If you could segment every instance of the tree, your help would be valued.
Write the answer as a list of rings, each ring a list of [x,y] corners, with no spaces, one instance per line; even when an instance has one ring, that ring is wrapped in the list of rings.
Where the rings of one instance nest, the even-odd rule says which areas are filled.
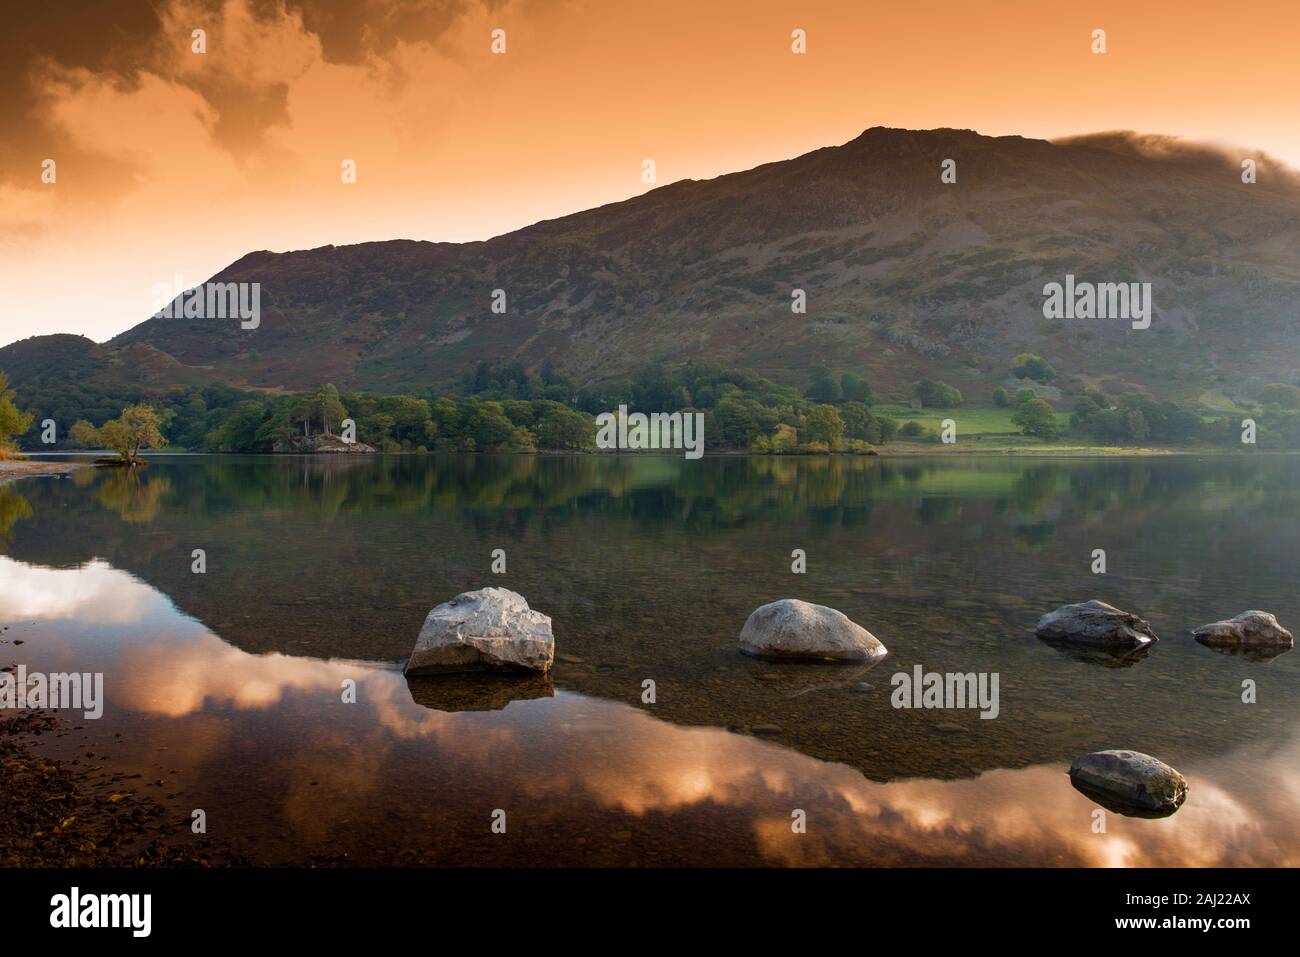
[[[312,404],[315,414],[321,418],[323,432],[328,435],[332,435],[332,426],[339,424],[348,415],[341,401],[337,388],[331,384],[325,384],[315,393]]]
[[[68,434],[69,443],[76,448],[87,449],[96,448],[102,444],[98,431],[89,421],[82,419],[75,422],[71,427]]]
[[[770,438],[771,450],[778,454],[791,452],[798,446],[798,438],[796,430],[788,424],[780,424]]]
[[[806,397],[817,403],[834,403],[840,401],[842,394],[840,385],[827,370],[826,373],[814,379],[805,392]]]
[[[922,406],[932,408],[952,408],[960,405],[962,401],[962,396],[959,390],[952,386],[945,383],[926,379],[913,384],[913,395],[920,400]]]
[[[1151,432],[1147,419],[1140,409],[1135,408],[1127,413],[1126,420],[1129,436],[1133,441],[1142,442],[1150,436]]]
[[[1043,357],[1029,353],[1022,353],[1014,359],[1012,366],[1012,374],[1019,378],[1026,378],[1041,382],[1046,382],[1056,377],[1056,371]]]
[[[854,372],[846,372],[841,376],[840,383],[841,392],[845,402],[859,402],[868,406],[874,404],[874,397],[868,381],[864,376]]]
[[[827,404],[821,404],[814,407],[808,415],[806,430],[809,442],[822,442],[832,449],[836,448],[845,428],[845,423],[834,406]]]
[[[1300,389],[1293,385],[1282,383],[1271,383],[1262,387],[1259,394],[1259,401],[1263,404],[1268,405],[1273,404],[1285,409],[1295,409],[1300,408]]]
[[[315,396],[302,395],[297,398],[291,406],[288,414],[291,419],[302,422],[304,437],[310,437],[310,428],[315,409]]]
[[[1055,415],[1051,407],[1045,400],[1033,399],[1022,404],[1012,416],[1012,423],[1020,427],[1023,434],[1036,436],[1047,442],[1057,438],[1059,431]]]
[[[474,440],[476,448],[486,451],[495,451],[507,448],[511,442],[515,427],[502,411],[499,403],[489,402],[479,406],[467,423],[466,430]]]
[[[1002,387],[998,387],[994,392],[992,398],[996,407],[1005,408],[1011,406],[1011,399],[1006,389]]]
[[[557,405],[544,413],[537,423],[536,430],[536,443],[538,447],[548,449],[576,450],[594,446],[594,423],[585,415]]]
[[[134,465],[138,463],[141,450],[147,448],[156,448],[165,445],[166,441],[160,430],[160,416],[152,406],[145,404],[127,405],[118,418],[105,423],[97,432],[102,444],[119,454],[124,462]]]
[[[12,436],[24,433],[31,425],[33,418],[32,413],[20,411],[14,403],[14,392],[10,387],[7,375],[0,371],[0,447],[12,447]]]

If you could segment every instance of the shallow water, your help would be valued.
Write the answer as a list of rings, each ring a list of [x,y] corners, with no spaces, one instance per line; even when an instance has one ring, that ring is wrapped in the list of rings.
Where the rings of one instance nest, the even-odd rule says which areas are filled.
[[[105,717],[40,745],[56,757],[91,751],[118,771],[143,774],[147,792],[186,820],[194,807],[207,811],[209,830],[265,862],[348,861],[370,864],[1295,864],[1300,857],[1296,653],[1263,662],[1220,654],[1192,641],[1190,628],[1255,607],[1294,627],[1300,619],[1294,560],[1300,501],[1300,459],[1253,457],[1078,459],[954,456],[930,459],[431,457],[389,459],[157,457],[141,476],[94,470],[0,487],[0,666],[105,672]],[[399,669],[429,608],[461,591],[490,584],[514,588],[554,619],[558,658],[551,681],[405,680]],[[782,596],[833,605],[880,637],[891,655],[873,668],[762,663],[736,653],[736,638],[750,610]],[[1106,833],[1094,833],[1093,805],[1064,774],[1074,756],[1104,747],[1144,750],[1181,769],[1191,785],[1186,805],[1163,821],[1106,816]],[[1140,661],[1066,654],[1035,639],[1032,625],[1045,610],[1093,596],[1144,616],[1162,640]],[[919,664],[929,671],[998,673],[999,717],[981,721],[978,711],[893,709],[890,676]],[[792,549],[807,551],[807,575],[790,573]],[[507,574],[489,573],[494,548],[507,551]],[[206,550],[207,574],[191,572],[194,548]],[[1107,575],[1090,572],[1096,548],[1106,550]],[[1256,683],[1258,703],[1241,702],[1244,679]],[[357,703],[341,701],[345,679],[357,682]],[[491,832],[494,810],[506,811],[506,834]],[[806,834],[791,830],[793,811],[806,812]],[[655,681],[656,702],[642,702],[644,680]]]

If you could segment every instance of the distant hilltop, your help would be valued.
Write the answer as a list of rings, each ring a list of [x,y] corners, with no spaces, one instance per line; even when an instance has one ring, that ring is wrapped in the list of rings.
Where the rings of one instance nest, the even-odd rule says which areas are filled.
[[[1257,182],[1243,183],[1242,158],[1161,138],[1111,133],[1056,142],[947,129],[921,131],[874,128],[845,144],[706,181],[680,181],[626,201],[547,221],[483,242],[456,244],[397,240],[283,253],[251,252],[211,280],[261,284],[261,318],[256,329],[231,320],[152,317],[103,345],[67,335],[31,339],[0,349],[0,365],[19,387],[43,377],[74,375],[89,383],[224,384],[253,389],[306,389],[328,381],[343,389],[396,392],[453,387],[481,361],[558,369],[580,384],[626,375],[645,362],[708,362],[754,370],[777,381],[803,383],[809,366],[863,370],[880,394],[902,394],[922,376],[952,382],[975,401],[988,401],[1014,355],[1032,351],[1084,386],[1185,398],[1211,388],[1254,388],[1266,382],[1295,380],[1300,364],[1300,186],[1294,173],[1255,154]],[[1069,275],[1087,283],[1151,283],[1150,328],[1097,318],[1045,318],[1042,288]]]

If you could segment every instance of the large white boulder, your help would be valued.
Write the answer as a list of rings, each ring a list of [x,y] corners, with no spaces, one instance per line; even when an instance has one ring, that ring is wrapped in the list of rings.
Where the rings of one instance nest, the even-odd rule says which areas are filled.
[[[1156,817],[1171,814],[1185,801],[1188,789],[1186,780],[1177,770],[1149,755],[1129,750],[1107,750],[1084,755],[1074,761],[1069,772],[1070,779],[1077,789],[1110,809],[1130,815]]]
[[[554,643],[550,617],[531,609],[523,596],[504,588],[488,587],[460,595],[433,608],[427,616],[404,672],[411,676],[478,671],[512,671],[547,672],[554,661]]]
[[[1063,606],[1041,617],[1036,627],[1036,634],[1044,640],[1103,646],[1140,647],[1158,640],[1147,622],[1134,615],[1095,599],[1084,602]]]
[[[1267,647],[1290,648],[1294,646],[1293,634],[1280,625],[1273,614],[1257,610],[1248,610],[1231,619],[1216,622],[1196,628],[1193,635],[1198,642],[1211,646],[1252,647]]]
[[[740,634],[739,649],[746,654],[764,658],[853,662],[875,661],[887,655],[887,649],[876,637],[835,609],[794,599],[782,599],[762,606],[751,613]]]

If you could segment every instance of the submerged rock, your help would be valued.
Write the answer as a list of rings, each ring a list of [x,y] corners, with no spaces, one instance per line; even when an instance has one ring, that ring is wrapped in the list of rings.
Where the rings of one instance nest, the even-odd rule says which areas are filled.
[[[1248,610],[1233,618],[1201,626],[1193,631],[1194,639],[1208,646],[1247,649],[1268,649],[1276,653],[1294,647],[1294,638],[1291,632],[1281,626],[1273,614],[1257,610]]]
[[[794,599],[782,599],[759,607],[747,619],[739,638],[739,648],[743,653],[762,658],[817,661],[856,662],[880,660],[888,653],[886,647],[872,634],[835,609]]]
[[[1071,782],[1079,791],[1108,809],[1128,816],[1147,817],[1165,817],[1175,812],[1185,800],[1188,789],[1186,780],[1177,770],[1149,755],[1129,750],[1106,750],[1087,754],[1075,760],[1069,771]]]
[[[1094,599],[1085,602],[1063,606],[1041,617],[1036,627],[1036,635],[1044,640],[1102,646],[1136,648],[1158,640],[1147,622],[1134,615]]]
[[[554,644],[550,617],[531,609],[523,596],[506,589],[489,587],[465,593],[432,609],[425,621],[405,670],[407,676],[484,671],[547,672],[554,661]]]

